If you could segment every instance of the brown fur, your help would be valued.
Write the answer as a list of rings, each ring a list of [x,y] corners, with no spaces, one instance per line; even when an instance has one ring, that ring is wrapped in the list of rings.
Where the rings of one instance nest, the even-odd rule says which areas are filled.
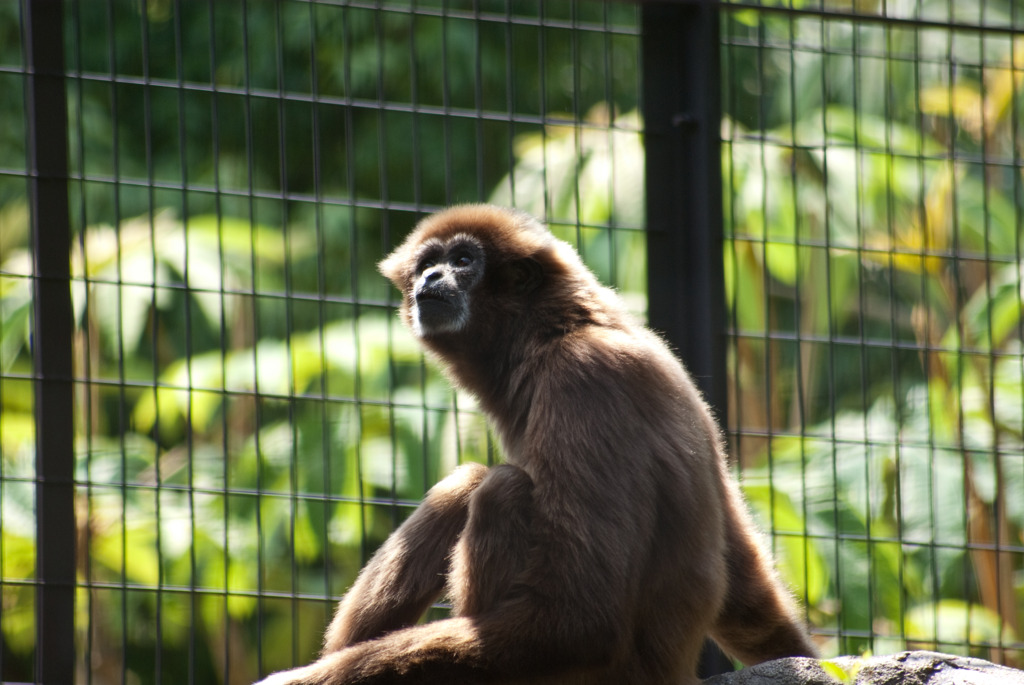
[[[403,293],[402,317],[412,326],[414,296],[427,278],[416,270],[426,244],[450,245],[453,236],[472,236],[485,256],[466,271],[482,270],[469,292],[469,318],[460,330],[423,335],[422,343],[441,361],[453,381],[475,394],[498,432],[509,464],[496,467],[464,466],[433,488],[420,508],[378,551],[341,603],[327,634],[323,656],[312,665],[271,676],[266,685],[341,685],[351,683],[544,683],[638,685],[696,682],[695,667],[705,635],[712,635],[726,651],[748,664],[778,657],[816,653],[793,603],[776,576],[725,463],[718,427],[685,370],[659,338],[631,318],[613,292],[601,286],[572,249],[526,215],[488,205],[454,207],[426,219],[379,268]],[[452,619],[411,626],[446,584],[458,615]]]

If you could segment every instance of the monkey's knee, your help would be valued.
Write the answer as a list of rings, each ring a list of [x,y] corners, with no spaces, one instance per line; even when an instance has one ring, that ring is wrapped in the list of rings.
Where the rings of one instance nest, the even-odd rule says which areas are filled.
[[[470,615],[481,612],[497,603],[525,565],[532,541],[531,528],[533,513],[533,482],[529,475],[517,467],[505,464],[493,467],[471,498],[468,521],[454,552],[449,580],[449,594],[457,614]]]
[[[419,549],[433,561],[431,568],[437,563],[443,563],[466,524],[475,492],[485,480],[489,472],[488,468],[479,464],[471,463],[460,466],[430,489],[421,504],[394,534],[385,542],[377,556],[384,560],[389,552],[401,556],[422,556]],[[426,561],[421,558],[417,563]]]
[[[479,486],[491,470],[484,465],[470,462],[458,466],[447,476],[434,485],[426,494],[425,502],[434,501],[458,501],[464,504],[468,504],[468,498]]]
[[[530,514],[534,484],[532,479],[524,470],[509,464],[501,464],[491,468],[488,474],[479,485],[470,502],[470,526],[482,527],[492,525],[499,525],[503,523],[497,516],[503,514],[517,518],[521,518]]]
[[[467,523],[472,495],[487,475],[488,469],[480,464],[465,464],[431,488],[420,506],[385,542],[362,571],[354,584],[340,604],[325,637],[324,654],[331,653],[351,644],[380,636],[384,633],[413,623],[443,590],[451,554]]]

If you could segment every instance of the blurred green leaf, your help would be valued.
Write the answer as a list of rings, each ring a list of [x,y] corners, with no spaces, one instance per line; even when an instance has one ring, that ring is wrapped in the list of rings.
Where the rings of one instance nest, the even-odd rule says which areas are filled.
[[[936,642],[948,644],[968,644],[972,645],[989,643],[998,644],[1013,643],[1016,639],[1013,631],[1001,621],[998,615],[983,606],[961,600],[948,599],[937,602],[919,605],[909,610],[905,618],[905,628],[908,640],[924,642]]]
[[[775,535],[776,550],[779,557],[779,567],[787,584],[796,589],[797,595],[813,606],[818,604],[824,595],[828,584],[829,574],[823,559],[815,546],[804,535],[807,530],[806,523],[787,494],[764,484],[757,484],[744,480],[743,489],[749,503],[759,514],[762,522],[771,523],[771,529]]]

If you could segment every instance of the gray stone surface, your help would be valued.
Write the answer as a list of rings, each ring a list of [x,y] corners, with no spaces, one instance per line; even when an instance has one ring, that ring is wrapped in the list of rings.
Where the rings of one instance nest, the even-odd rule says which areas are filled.
[[[716,676],[705,680],[704,685],[996,685],[1024,685],[1024,671],[997,665],[983,660],[925,651],[911,651],[890,655],[864,658],[844,657],[827,660],[840,668],[826,670],[818,660],[806,658],[789,658],[764,663],[733,673]],[[845,675],[845,680],[838,677]]]

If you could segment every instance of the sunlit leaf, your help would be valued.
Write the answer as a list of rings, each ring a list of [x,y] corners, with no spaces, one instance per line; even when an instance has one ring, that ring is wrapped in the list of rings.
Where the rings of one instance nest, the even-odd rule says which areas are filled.
[[[905,617],[905,628],[908,640],[954,644],[1012,643],[1016,639],[1013,630],[1002,622],[999,616],[986,607],[956,599],[948,599],[933,603],[922,604],[909,610]]]
[[[90,551],[93,562],[105,566],[116,573],[124,573],[125,581],[155,587],[160,581],[160,561],[156,545],[156,531],[151,524],[139,521],[127,521],[122,525],[94,538]]]
[[[779,568],[788,584],[797,589],[797,594],[813,606],[821,601],[827,587],[829,576],[827,568],[817,548],[811,540],[802,535],[807,529],[806,524],[787,494],[768,485],[756,484],[744,481],[743,491],[752,507],[758,512],[762,521],[771,524],[774,532],[786,532],[795,534],[777,535],[775,539],[777,552],[779,556]]]
[[[771,275],[783,283],[790,286],[796,285],[799,271],[797,252],[795,245],[769,242],[764,245],[766,264]]]
[[[855,673],[851,673],[839,665],[829,661],[819,661],[819,664],[827,675],[842,683],[852,683],[855,679]]]

